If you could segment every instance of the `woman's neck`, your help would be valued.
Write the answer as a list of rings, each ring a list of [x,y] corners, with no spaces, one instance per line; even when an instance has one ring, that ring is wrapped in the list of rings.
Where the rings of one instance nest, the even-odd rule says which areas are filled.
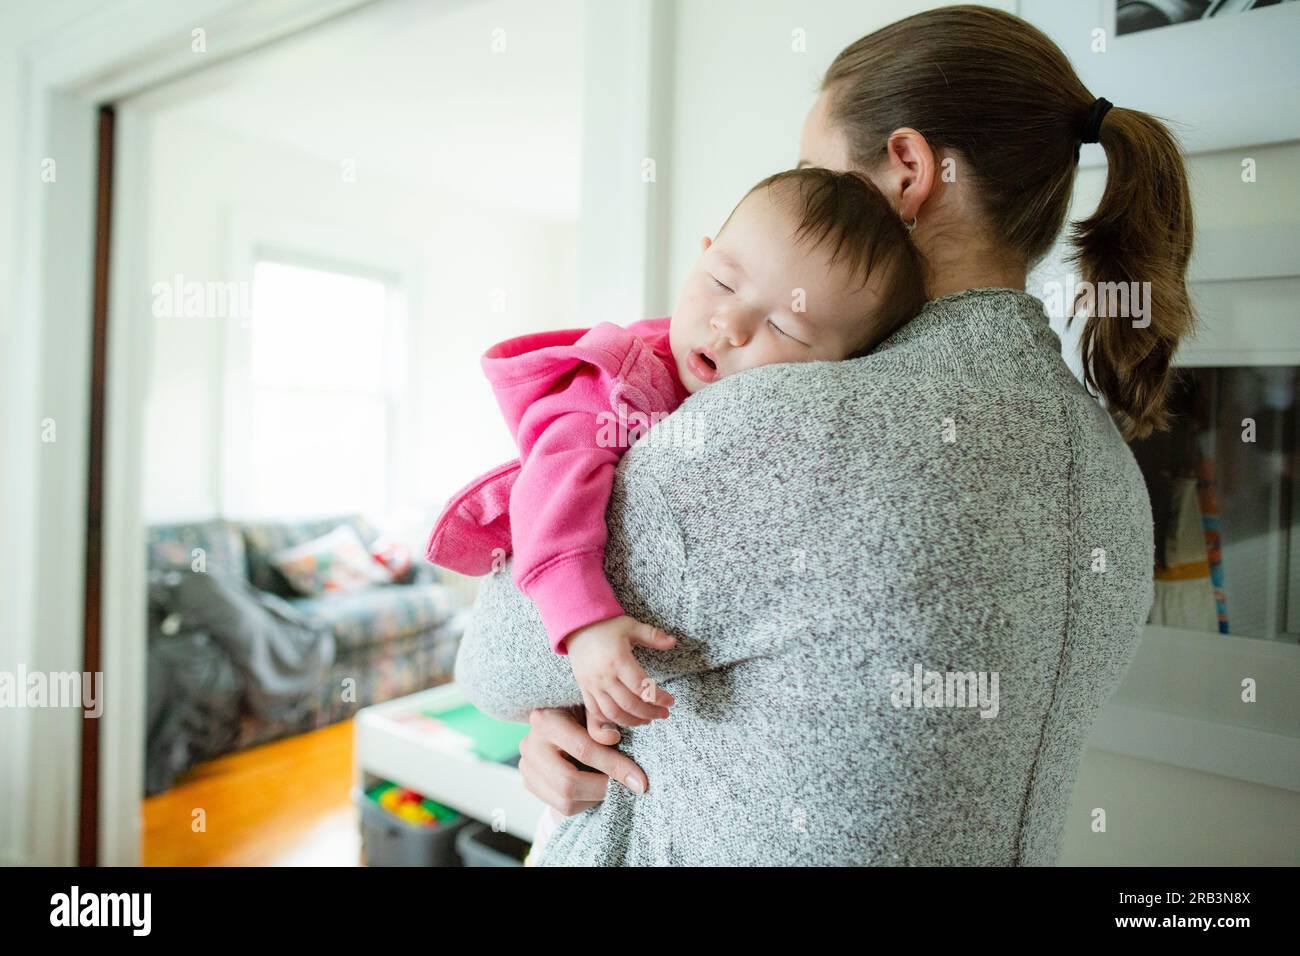
[[[917,245],[925,264],[925,281],[927,298],[935,299],[973,288],[1008,288],[1024,290],[1027,279],[1027,268],[1023,262],[1018,262],[1003,249],[975,240],[962,241],[951,235],[935,237],[936,241],[931,244],[918,235]]]
[[[928,277],[926,285],[926,294],[929,299],[935,299],[970,289],[983,288],[1009,288],[1024,291],[1027,275],[1025,268],[1014,269],[1005,266],[1000,269],[980,268],[947,270]]]

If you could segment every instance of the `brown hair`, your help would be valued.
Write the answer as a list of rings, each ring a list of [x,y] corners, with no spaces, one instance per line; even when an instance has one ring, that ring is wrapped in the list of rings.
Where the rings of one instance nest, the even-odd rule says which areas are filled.
[[[834,242],[830,257],[831,265],[844,256],[854,275],[861,273],[863,288],[878,270],[881,277],[877,307],[862,320],[862,344],[845,358],[862,357],[920,311],[926,301],[920,255],[908,234],[907,228],[878,187],[861,173],[810,167],[780,171],[761,180],[742,197],[719,231],[719,236],[744,199],[763,188],[795,213],[799,223],[793,236],[796,242],[811,236],[813,249],[825,242]]]
[[[977,196],[992,232],[1029,267],[1050,249],[1067,217],[1081,142],[1094,102],[1062,51],[1040,31],[1011,14],[976,6],[953,6],[911,16],[865,36],[839,53],[821,83],[831,94],[829,121],[844,134],[854,164],[872,171],[885,159],[888,135],[898,128],[913,127],[936,149],[956,150],[978,186]],[[1175,139],[1160,121],[1142,112],[1116,107],[1105,113],[1097,133],[1109,164],[1106,186],[1095,214],[1071,225],[1072,256],[1093,289],[1104,283],[1150,282],[1149,323],[1144,329],[1092,309],[1080,336],[1086,383],[1105,399],[1126,439],[1169,427],[1165,402],[1171,379],[1171,361],[1180,338],[1190,332],[1194,321],[1184,279],[1192,247],[1192,213],[1184,163]]]

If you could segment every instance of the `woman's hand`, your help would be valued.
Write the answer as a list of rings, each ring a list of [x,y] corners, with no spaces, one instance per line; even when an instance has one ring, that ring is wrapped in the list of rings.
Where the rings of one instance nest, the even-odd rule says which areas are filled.
[[[520,743],[521,758],[519,766],[526,789],[564,816],[571,816],[603,801],[609,779],[617,780],[636,793],[644,793],[648,788],[647,778],[639,766],[615,748],[621,737],[616,728],[607,730],[593,728],[590,733],[584,725],[583,707],[553,709],[534,709],[530,715],[530,731]],[[569,756],[597,772],[580,769],[570,761]]]

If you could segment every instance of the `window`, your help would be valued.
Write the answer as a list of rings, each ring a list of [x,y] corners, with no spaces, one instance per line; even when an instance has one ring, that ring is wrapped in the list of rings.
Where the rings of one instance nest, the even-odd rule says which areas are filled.
[[[392,290],[381,280],[260,258],[254,265],[253,319],[250,342],[250,403],[249,509],[254,515],[279,517],[344,512],[385,513],[390,505],[390,459],[397,391],[400,386],[398,329],[392,317]]]

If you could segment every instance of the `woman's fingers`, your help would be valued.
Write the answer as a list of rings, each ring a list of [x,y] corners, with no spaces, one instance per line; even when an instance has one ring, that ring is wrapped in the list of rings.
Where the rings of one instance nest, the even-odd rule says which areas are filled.
[[[608,779],[605,774],[580,770],[564,758],[562,752],[543,739],[529,743],[531,737],[525,737],[521,744],[521,758],[519,766],[525,789],[565,816],[570,816],[600,803],[605,795]]]
[[[559,709],[534,710],[529,721],[533,729],[526,741],[536,735],[537,745],[529,748],[530,754],[540,750],[551,752],[564,767],[546,775],[546,780],[562,792],[571,787],[573,792],[587,799],[596,791],[595,803],[604,797],[604,782],[597,791],[590,783],[591,774],[581,771],[558,754],[560,750],[609,778],[617,780],[635,792],[644,793],[648,788],[648,780],[639,766],[619,750],[596,743],[586,732],[583,726],[570,711]]]
[[[621,734],[615,724],[605,715],[601,711],[590,694],[584,688],[582,692],[588,735],[598,743],[608,745],[617,745],[621,740]]]

